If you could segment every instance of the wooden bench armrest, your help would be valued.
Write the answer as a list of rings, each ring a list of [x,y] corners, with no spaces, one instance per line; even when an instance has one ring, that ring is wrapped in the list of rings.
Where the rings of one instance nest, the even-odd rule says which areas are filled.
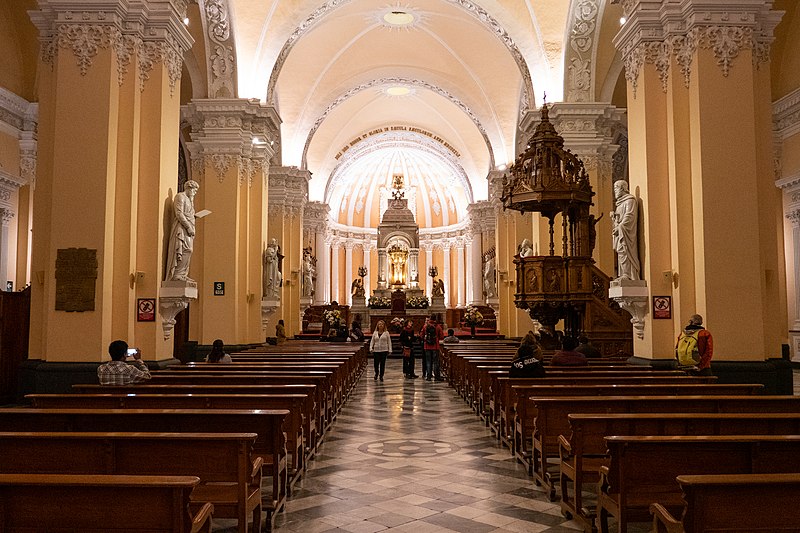
[[[563,460],[568,457],[572,456],[571,450],[571,446],[567,438],[563,435],[559,435],[558,441],[559,447],[559,456],[561,460]]]
[[[263,457],[256,457],[253,462],[252,470],[250,476],[252,483],[260,485],[260,481],[262,477]]]
[[[194,516],[192,520],[192,524],[191,533],[211,533],[211,521],[214,508],[213,504],[206,502]]]
[[[652,503],[649,508],[650,512],[653,516],[653,533],[684,533],[684,529],[682,523],[674,518],[668,510],[663,505],[656,503]]]

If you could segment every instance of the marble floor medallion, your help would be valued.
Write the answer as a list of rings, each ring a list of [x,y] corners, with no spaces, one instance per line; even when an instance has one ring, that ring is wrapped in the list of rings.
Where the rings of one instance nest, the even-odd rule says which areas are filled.
[[[359,451],[369,454],[387,457],[436,457],[445,455],[459,451],[460,447],[451,443],[425,439],[388,439],[364,444],[358,447]]]

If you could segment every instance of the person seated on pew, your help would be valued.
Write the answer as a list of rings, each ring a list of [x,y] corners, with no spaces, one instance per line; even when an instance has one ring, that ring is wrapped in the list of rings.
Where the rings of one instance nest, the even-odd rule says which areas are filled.
[[[284,319],[279,319],[276,328],[276,344],[280,345],[286,342],[287,337],[286,336]]]
[[[224,352],[224,342],[220,339],[216,339],[212,345],[212,349],[206,358],[204,362],[211,363],[232,363],[232,359],[231,356]]]
[[[147,366],[141,359],[141,352],[137,349],[132,350],[129,357],[128,345],[125,341],[119,340],[115,340],[109,344],[108,350],[111,360],[99,366],[97,370],[100,385],[125,385],[142,382],[151,379],[151,375]]]
[[[545,370],[541,360],[542,354],[541,347],[537,344],[524,343],[519,346],[509,372],[509,377],[514,378],[532,378],[545,377]]]
[[[580,335],[578,338],[578,345],[575,349],[575,351],[583,354],[588,358],[602,358],[602,354],[597,348],[592,345],[590,339],[585,335]]]
[[[363,342],[365,337],[362,328],[361,322],[361,318],[360,314],[356,314],[353,321],[352,320],[351,329],[349,335],[350,340],[354,342]]]
[[[448,331],[448,336],[445,337],[442,341],[443,344],[451,344],[460,343],[459,339],[455,336],[453,328],[449,328]]]
[[[569,336],[564,336],[562,340],[562,349],[555,353],[550,362],[550,366],[585,366],[589,364],[585,355],[574,350],[578,344],[576,338]]]

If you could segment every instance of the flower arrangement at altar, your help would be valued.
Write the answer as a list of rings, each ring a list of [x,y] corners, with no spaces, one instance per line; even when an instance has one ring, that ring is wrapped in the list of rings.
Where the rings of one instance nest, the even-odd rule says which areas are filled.
[[[407,299],[407,307],[413,309],[424,309],[428,308],[429,304],[429,300],[428,300],[427,296],[423,296],[417,297],[412,296]]]
[[[323,316],[326,322],[331,326],[336,326],[340,325],[342,316],[341,311],[337,310],[326,310]]]
[[[400,332],[403,328],[404,324],[404,320],[402,318],[398,317],[394,317],[390,322],[389,327],[390,331],[396,332]]]
[[[391,299],[388,297],[373,296],[369,298],[369,302],[368,306],[373,309],[387,309],[391,307]]]
[[[473,327],[482,324],[484,320],[483,316],[477,308],[476,306],[468,305],[465,310],[463,318],[464,323],[468,326]]]

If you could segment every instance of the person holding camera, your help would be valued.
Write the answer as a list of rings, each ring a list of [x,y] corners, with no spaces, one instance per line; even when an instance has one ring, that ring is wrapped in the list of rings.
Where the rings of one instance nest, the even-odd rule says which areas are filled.
[[[112,360],[98,367],[97,372],[100,384],[113,386],[124,385],[146,381],[150,379],[151,375],[147,366],[141,359],[141,352],[137,349],[128,349],[128,344],[124,341],[120,340],[116,340],[109,345],[108,350]]]

